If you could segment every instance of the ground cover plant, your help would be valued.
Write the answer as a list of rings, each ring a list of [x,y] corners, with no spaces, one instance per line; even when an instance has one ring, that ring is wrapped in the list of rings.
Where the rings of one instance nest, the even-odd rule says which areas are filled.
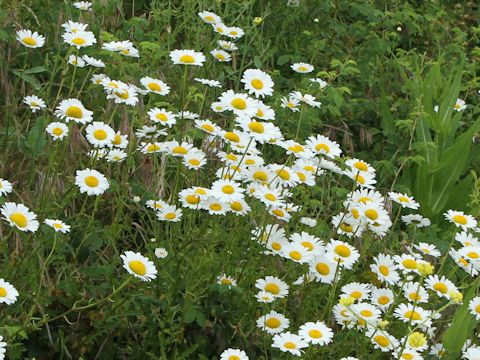
[[[2,3],[1,53],[0,178],[0,233],[3,261],[0,267],[0,358],[13,359],[361,359],[480,359],[479,225],[480,181],[477,176],[479,148],[478,24],[476,3],[333,1],[123,1],[63,2],[42,0]]]

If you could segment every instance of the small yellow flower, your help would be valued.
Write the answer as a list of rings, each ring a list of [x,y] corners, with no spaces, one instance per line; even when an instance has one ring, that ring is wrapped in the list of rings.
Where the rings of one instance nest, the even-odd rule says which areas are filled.
[[[347,296],[349,297],[344,297],[339,300],[339,304],[340,304],[346,307],[351,305],[355,302],[355,298],[351,296]]]
[[[263,22],[263,18],[259,17],[255,17],[253,20],[254,25],[258,25],[262,23]]]
[[[461,292],[455,291],[453,291],[449,293],[449,295],[453,303],[457,303],[457,304],[462,302],[463,298],[463,294]]]
[[[426,342],[427,341],[425,335],[419,332],[414,332],[409,335],[407,340],[408,344],[410,347],[415,349],[416,348],[422,347]]]
[[[434,266],[428,262],[419,262],[417,268],[420,274],[421,275],[425,277],[426,276],[431,275],[434,271]]]

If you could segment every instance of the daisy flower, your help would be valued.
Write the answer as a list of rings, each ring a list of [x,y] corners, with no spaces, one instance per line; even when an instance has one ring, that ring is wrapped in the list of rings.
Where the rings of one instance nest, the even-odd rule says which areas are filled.
[[[91,57],[87,55],[85,55],[84,54],[83,59],[85,62],[87,64],[93,67],[99,68],[103,68],[106,66],[104,62],[101,60]]]
[[[318,84],[321,90],[328,86],[328,83],[320,78],[311,78],[308,80],[315,84]]]
[[[161,221],[175,222],[179,222],[181,220],[182,216],[182,210],[173,205],[169,205],[162,207],[157,213],[157,219]]]
[[[344,285],[341,289],[342,294],[343,294],[348,297],[348,296],[353,298],[358,301],[361,301],[368,298],[370,295],[371,289],[371,285],[369,284],[365,284],[356,282],[352,282],[352,283]]]
[[[97,42],[97,41],[93,32],[87,31],[77,31],[79,32],[71,33],[67,32],[62,35],[64,42],[68,44],[77,48],[78,49],[86,47],[91,46]]]
[[[335,275],[336,273],[338,277],[337,263],[333,261],[324,255],[318,255],[312,258],[309,262],[309,273],[319,282],[330,284],[334,281]]]
[[[110,186],[110,185],[106,177],[98,171],[89,169],[88,168],[84,170],[76,170],[75,184],[79,187],[81,193],[87,193],[87,195],[100,195],[104,193]]]
[[[204,152],[200,150],[191,150],[184,156],[183,161],[184,165],[189,169],[197,170],[201,168],[207,163],[206,156]]]
[[[19,230],[22,231],[36,232],[39,226],[39,222],[37,220],[37,215],[29,210],[29,208],[22,204],[18,204],[13,202],[7,202],[2,205],[0,212],[3,216],[5,220],[7,220],[10,226],[15,227]]]
[[[213,49],[215,50],[211,50],[210,53],[217,61],[222,62],[227,62],[231,61],[231,55],[227,52],[223,50],[217,49]]]
[[[407,196],[409,195],[393,192],[389,192],[388,194],[390,199],[398,204],[399,204],[404,208],[414,209],[415,210],[419,208],[419,204],[415,201],[413,197]]]
[[[71,227],[60,220],[49,219],[45,219],[44,222],[45,224],[49,226],[55,230],[55,232],[67,233],[70,232]]]
[[[417,228],[426,227],[431,225],[431,221],[429,219],[422,216],[418,214],[411,214],[407,215],[403,215],[401,218],[403,222],[407,225],[413,225],[417,227]]]
[[[211,195],[219,199],[220,201],[227,202],[235,201],[243,199],[243,195],[244,189],[240,187],[240,185],[233,181],[223,180],[217,180],[212,184],[211,191]]]
[[[86,109],[83,105],[80,100],[73,98],[69,98],[71,99],[62,100],[55,110],[55,114],[58,118],[63,119],[67,121],[75,121],[76,123],[85,124],[92,121],[93,117],[93,112]]]
[[[455,111],[463,111],[467,106],[465,101],[461,99],[457,99],[456,102],[453,107]]]
[[[273,93],[273,89],[274,83],[271,77],[266,73],[260,70],[256,69],[247,69],[243,74],[241,81],[244,85],[244,89],[257,97],[271,96]]]
[[[64,29],[66,32],[73,33],[86,31],[88,24],[85,24],[68,20],[68,21],[64,23],[61,25]]]
[[[208,11],[202,11],[198,13],[198,15],[204,22],[208,24],[212,24],[221,23],[222,21],[220,17],[216,14],[212,12]]]
[[[290,322],[284,315],[275,311],[271,311],[271,312],[257,319],[257,327],[265,331],[271,335],[284,332],[289,326]]]
[[[203,209],[207,210],[210,215],[224,215],[226,214],[229,207],[227,203],[223,202],[218,199],[214,197],[210,197],[203,203],[202,204]]]
[[[439,250],[435,247],[435,245],[422,242],[418,243],[420,244],[414,244],[414,248],[416,249],[425,255],[427,255],[435,257],[439,257],[441,254]]]
[[[174,50],[170,52],[170,58],[174,64],[192,65],[197,66],[202,66],[206,59],[202,52],[196,52],[193,50]]]
[[[80,10],[85,11],[90,11],[92,7],[92,3],[88,1],[78,1],[80,2],[75,2],[73,3],[74,7],[75,7]]]
[[[236,93],[232,90],[227,91],[222,93],[219,99],[219,101],[225,108],[227,110],[233,111],[235,115],[239,116],[252,117],[256,114],[257,110],[256,104],[255,100],[251,98],[246,94]]]
[[[70,55],[68,59],[68,63],[77,67],[83,68],[84,66],[85,68],[86,63],[82,57],[79,57],[75,55]]]
[[[245,352],[241,350],[237,349],[233,349],[229,348],[230,349],[224,350],[220,356],[220,360],[247,360],[249,359]]]
[[[461,211],[449,210],[444,215],[446,219],[454,224],[458,227],[460,227],[464,230],[471,228],[475,228],[477,225],[477,221],[473,216],[465,214]]]
[[[19,294],[15,287],[8,282],[3,279],[0,279],[0,303],[4,303],[8,305],[11,305],[15,303]]]
[[[194,80],[204,85],[206,85],[210,87],[214,87],[221,88],[221,84],[219,81],[210,79],[200,78],[194,78]]]
[[[316,321],[318,322],[308,322],[301,326],[300,325],[299,334],[306,341],[314,345],[320,345],[322,346],[328,344],[332,341],[333,336],[333,332],[330,328],[326,326],[324,322]]]
[[[168,255],[168,251],[164,248],[155,248],[155,249],[154,253],[157,258],[162,259],[166,258]]]
[[[284,258],[292,260],[297,263],[305,263],[309,261],[310,258],[311,260],[312,255],[302,244],[296,243],[286,243],[284,247],[283,245],[282,251],[282,255]]]
[[[264,291],[259,291],[255,296],[258,302],[263,303],[270,303],[274,301],[275,299],[275,298],[271,293]]]
[[[371,303],[378,307],[383,311],[387,309],[393,304],[395,297],[394,293],[389,289],[379,288],[373,288],[371,293],[370,298]]]
[[[358,259],[360,255],[356,249],[351,245],[345,242],[340,241],[332,239],[326,248],[326,253],[334,262],[338,263],[347,269],[351,269],[351,268]]]
[[[372,328],[367,331],[365,335],[369,338],[371,342],[374,346],[374,348],[379,349],[383,352],[389,352],[393,350],[398,348],[400,345],[399,341],[394,337],[386,332],[385,331]]]
[[[107,147],[111,146],[115,136],[115,131],[108,125],[102,122],[93,122],[87,126],[86,131],[86,137],[90,144],[97,148]]]
[[[151,121],[157,123],[165,125],[169,127],[171,127],[176,124],[176,119],[177,115],[172,112],[168,111],[164,108],[160,109],[158,108],[154,108],[148,111],[148,113]]]
[[[228,27],[226,30],[224,35],[225,35],[230,38],[234,39],[238,39],[244,36],[245,33],[244,30],[238,27]]]
[[[290,109],[292,112],[296,112],[300,111],[300,101],[297,99],[290,97],[283,97],[281,100],[281,107],[284,108]]]
[[[425,288],[418,283],[414,282],[408,282],[402,286],[404,296],[408,301],[416,303],[424,303],[428,302],[429,296]]]
[[[43,46],[45,42],[45,37],[36,32],[37,31],[33,32],[31,30],[27,30],[23,29],[16,32],[16,39],[22,44],[27,47],[32,48],[39,48]]]
[[[303,351],[302,349],[308,347],[308,342],[304,340],[301,336],[293,334],[289,332],[274,335],[272,347],[280,349],[283,352],[287,352],[300,357]]]
[[[438,275],[431,275],[426,278],[425,283],[427,288],[435,292],[440,297],[450,298],[450,293],[458,291],[454,283],[449,280],[444,276],[439,277]]]
[[[139,253],[138,252],[126,251],[121,257],[123,261],[123,266],[127,271],[130,274],[144,281],[150,281],[156,278],[157,270],[153,262]]]
[[[38,96],[32,95],[33,96],[28,96],[24,97],[23,102],[24,103],[29,106],[33,113],[37,112],[36,111],[46,107],[46,105],[44,101],[40,98]]]
[[[108,162],[121,162],[125,160],[127,156],[127,153],[119,149],[111,149],[113,150],[109,150],[106,155],[105,158],[107,161]]]
[[[53,139],[55,141],[59,139],[61,140],[62,139],[68,135],[68,128],[64,123],[58,122],[52,122],[46,127],[46,131]]]
[[[13,191],[13,187],[11,183],[8,181],[0,178],[0,196],[6,195],[12,192]]]
[[[298,73],[309,73],[313,71],[314,69],[313,65],[306,63],[300,62],[302,63],[295,63],[291,65],[292,70],[293,70]]]
[[[161,95],[166,95],[170,92],[170,88],[167,84],[160,80],[149,77],[144,77],[140,79],[140,83],[150,92]]]
[[[477,321],[480,320],[480,296],[477,296],[470,301],[468,307],[470,309],[470,313],[475,317]]]
[[[257,289],[271,293],[275,298],[283,298],[288,296],[289,288],[288,284],[276,277],[272,276],[268,276],[263,279],[258,279],[255,284],[255,286]]]
[[[227,286],[230,288],[233,286],[237,286],[237,284],[236,280],[232,277],[225,275],[227,274],[223,274],[219,276],[218,276],[216,280],[218,284]]]
[[[306,145],[316,154],[324,155],[332,159],[341,155],[342,151],[337,143],[322,135],[318,135],[314,136],[310,136],[306,141]]]
[[[233,51],[238,50],[238,48],[234,42],[223,40],[218,40],[217,43],[223,50],[229,51]]]

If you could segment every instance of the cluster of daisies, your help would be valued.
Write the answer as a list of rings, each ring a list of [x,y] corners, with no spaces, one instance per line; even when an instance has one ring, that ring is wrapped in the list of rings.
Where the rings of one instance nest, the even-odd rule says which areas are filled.
[[[171,107],[146,109],[143,126],[135,130],[134,140],[114,128],[112,115],[108,121],[102,121],[77,98],[68,98],[50,106],[58,120],[47,125],[46,131],[54,141],[65,139],[74,126],[80,127],[91,147],[87,156],[109,162],[121,162],[134,153],[141,157],[162,155],[180,161],[185,171],[198,171],[209,163],[216,169],[213,181],[181,189],[169,203],[160,198],[147,200],[146,206],[154,212],[160,221],[181,222],[184,212],[202,211],[212,216],[245,216],[254,208],[270,214],[275,223],[257,227],[252,232],[252,239],[262,245],[264,255],[279,257],[297,264],[300,269],[309,269],[290,285],[278,276],[265,276],[252,285],[258,290],[254,298],[261,304],[273,304],[288,296],[290,287],[313,281],[324,287],[339,283],[346,272],[353,272],[361,254],[354,244],[356,239],[367,234],[378,239],[385,237],[394,224],[387,209],[392,202],[398,206],[398,214],[405,225],[417,228],[430,226],[430,220],[414,212],[420,205],[408,194],[389,192],[386,196],[375,189],[376,173],[372,165],[360,159],[343,157],[339,143],[321,134],[312,135],[305,140],[285,138],[276,122],[275,106],[299,113],[306,107],[320,108],[321,104],[314,95],[294,90],[274,105],[274,81],[267,72],[253,68],[242,71],[242,90],[226,89],[209,106],[221,119],[215,121],[183,109],[179,111]],[[462,302],[462,295],[456,285],[446,277],[434,274],[434,263],[442,260],[440,251],[432,244],[412,242],[403,254],[377,254],[369,266],[377,281],[370,283],[350,283],[342,286],[338,303],[333,306],[333,316],[340,327],[362,332],[376,349],[390,353],[396,359],[421,359],[426,352],[439,357],[444,350],[442,344],[434,342],[436,330],[434,323],[448,306]],[[316,227],[317,218],[305,215],[305,208],[295,203],[294,188],[316,186],[319,177],[336,176],[354,187],[343,202],[343,210],[331,218],[332,238],[325,241],[305,231],[288,234],[285,227],[293,218],[308,227]],[[309,345],[324,346],[333,342],[334,331],[321,320],[305,322],[293,333],[289,331],[293,322],[285,315],[272,309],[257,318],[257,327],[272,337],[272,347],[299,357]],[[141,96],[169,96],[171,88],[165,80],[148,76],[142,77],[137,85],[113,79],[102,73],[93,75],[91,82],[103,89],[106,99],[116,106],[136,106]],[[480,246],[474,233],[479,231],[475,217],[450,209],[444,216],[462,230],[454,236],[461,248],[451,248],[448,255],[471,276],[476,276],[480,268]],[[108,68],[102,60],[80,53],[85,48],[96,45],[97,40],[86,24],[70,21],[63,24],[63,39],[70,47],[67,62],[77,67]],[[217,33],[228,38],[218,40],[219,49],[210,51],[215,61],[228,62],[238,47],[234,42],[245,34],[241,28],[226,26],[218,15],[204,10],[197,15]],[[23,204],[5,202],[0,210],[3,218],[13,228],[21,231],[36,232],[40,225],[36,214]],[[93,168],[76,170],[74,182],[81,194],[100,196],[110,189],[108,177]],[[147,282],[157,278],[156,264],[139,252],[127,251],[121,257],[125,270],[134,277]],[[170,52],[171,63],[181,66],[203,66],[207,59],[201,51],[176,49]],[[127,40],[104,43],[102,49],[128,57],[141,56],[133,43]],[[17,40],[26,47],[36,48],[44,46],[45,38],[36,32],[21,30],[17,32]],[[19,294],[12,285],[0,279],[0,303],[13,304]],[[262,155],[266,146],[276,147],[288,159],[283,163],[268,163]],[[32,111],[48,111],[46,102],[35,94],[23,99]],[[226,349],[220,359],[230,360],[249,359],[244,350]],[[45,219],[44,224],[61,233],[69,233],[70,227],[61,220]],[[313,64],[295,63],[290,67],[298,74],[308,74],[314,71]],[[408,334],[392,335],[393,324],[398,321],[408,324],[411,330]],[[223,274],[217,277],[217,283],[230,287],[237,286],[236,278]],[[197,83],[214,88],[222,87],[221,83],[214,79],[194,78]],[[0,197],[13,192],[12,184],[0,178]],[[468,304],[472,314],[480,319],[480,297]],[[194,131],[205,134],[201,144],[196,144],[185,134]],[[473,360],[478,349],[470,343],[464,350],[465,358]],[[329,84],[320,78],[309,78],[319,92]],[[181,139],[172,139],[170,130],[181,125]],[[90,10],[91,3],[83,2],[75,4],[80,10]],[[166,249],[159,248],[154,252],[159,259],[167,256]]]

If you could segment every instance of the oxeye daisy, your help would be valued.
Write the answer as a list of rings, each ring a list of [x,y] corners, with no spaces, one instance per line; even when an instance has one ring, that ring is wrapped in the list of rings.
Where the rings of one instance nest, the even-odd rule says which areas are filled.
[[[425,283],[427,288],[435,292],[440,297],[450,298],[450,293],[457,291],[456,286],[449,280],[444,276],[439,277],[438,275],[431,275],[426,278]]]
[[[431,225],[431,221],[429,219],[422,216],[418,214],[411,214],[407,215],[402,215],[401,220],[407,225],[413,225],[418,228],[430,226]]]
[[[238,39],[244,36],[245,33],[244,30],[238,27],[228,27],[226,30],[224,35],[225,35],[230,38],[234,39]]]
[[[166,258],[168,255],[168,251],[164,248],[155,248],[155,249],[154,253],[157,258],[162,259]]]
[[[55,115],[59,118],[64,119],[68,122],[69,121],[75,121],[76,123],[85,124],[92,121],[93,117],[93,112],[86,109],[80,100],[73,98],[69,98],[71,99],[62,100],[55,110]]]
[[[393,192],[389,192],[388,194],[390,199],[395,202],[401,205],[403,208],[418,209],[420,205],[415,201],[413,197],[407,196],[409,195]]]
[[[61,25],[64,29],[66,32],[73,33],[79,32],[86,31],[88,24],[85,24],[68,20],[68,21],[64,23]]]
[[[464,230],[471,228],[475,228],[477,225],[477,221],[473,216],[465,214],[461,211],[449,210],[444,215],[446,219],[454,224],[458,227],[460,227]]]
[[[241,81],[244,85],[244,89],[250,93],[255,95],[256,97],[260,97],[269,96],[273,94],[273,89],[274,83],[271,77],[266,73],[260,70],[256,69],[247,69],[243,74]]]
[[[258,100],[256,102],[257,111],[255,115],[255,118],[262,120],[275,120],[275,111],[269,106],[265,104],[262,101]]]
[[[219,127],[209,120],[195,120],[195,127],[211,135],[215,135],[219,130]]]
[[[184,165],[189,169],[197,170],[201,168],[207,163],[206,156],[204,152],[199,150],[191,150],[184,156],[183,161]]]
[[[480,320],[480,296],[477,296],[470,301],[468,307],[470,309],[470,313],[477,319],[475,320]]]
[[[85,67],[86,63],[83,58],[75,55],[70,55],[68,59],[68,63],[74,66],[82,68],[83,67]]]
[[[298,263],[305,263],[309,261],[312,257],[312,255],[302,244],[296,243],[287,243],[282,249],[282,254],[284,258],[291,260]]]
[[[164,143],[166,150],[166,152],[173,156],[178,157],[183,157],[187,155],[189,151],[197,149],[195,148],[194,148],[192,144],[186,142],[182,142],[180,143],[177,141],[169,141],[171,142],[166,142]]]
[[[57,139],[62,139],[68,135],[68,128],[64,123],[58,122],[51,122],[46,128],[46,132],[50,135],[51,135],[54,141],[59,140]]]
[[[429,298],[429,296],[425,288],[418,283],[414,282],[408,282],[402,286],[404,296],[408,301],[416,303],[424,303],[428,302]]]
[[[135,135],[140,139],[145,138],[154,139],[158,137],[163,135],[167,135],[167,133],[165,130],[157,128],[156,125],[151,126],[147,126],[145,125],[135,131]]]
[[[219,81],[210,79],[198,78],[194,78],[194,80],[204,85],[206,85],[210,87],[214,87],[221,88],[221,84]]]
[[[106,177],[98,171],[89,169],[88,168],[84,170],[77,170],[76,173],[75,183],[79,188],[81,193],[87,193],[87,195],[100,195],[104,193],[110,186],[110,185]]]
[[[220,360],[247,360],[249,359],[245,352],[241,350],[237,349],[226,349],[220,356]]]
[[[168,111],[164,108],[160,109],[158,108],[154,108],[148,111],[148,113],[151,121],[164,125],[171,127],[176,124],[176,119],[177,115],[172,112]]]
[[[139,253],[138,252],[126,251],[121,257],[123,261],[123,266],[127,271],[130,274],[144,281],[150,281],[156,278],[157,270],[153,262]]]
[[[127,84],[117,81],[118,88],[109,91],[107,95],[107,99],[113,99],[116,104],[123,103],[127,105],[134,106],[138,103],[138,92],[137,88],[131,85]]]
[[[284,108],[290,109],[292,112],[296,112],[300,111],[300,101],[294,98],[290,97],[283,97],[281,100],[281,107]]]
[[[123,162],[127,157],[127,153],[119,149],[110,149],[112,150],[108,150],[108,152],[105,157],[105,158],[107,161],[108,162]]]
[[[223,50],[215,49],[213,50],[211,50],[210,53],[217,61],[222,62],[227,62],[231,61],[231,55],[227,52]]]
[[[302,245],[309,252],[313,255],[319,255],[324,253],[324,245],[322,241],[318,238],[306,232],[299,233],[295,233],[290,236],[290,240],[295,243]]]
[[[415,332],[410,333],[406,339],[406,342],[404,337],[401,342],[405,342],[407,347],[414,350],[422,352],[428,348],[427,337],[422,333],[417,331],[413,331]]]
[[[364,172],[375,173],[375,169],[368,163],[364,161],[359,159],[353,158],[354,159],[349,159],[345,161],[345,165],[349,167],[352,171],[353,172]]]
[[[202,204],[203,209],[207,210],[210,215],[225,215],[227,212],[229,207],[228,203],[226,203],[214,197],[210,197],[204,201]]]
[[[274,300],[275,302],[275,298],[271,293],[264,291],[259,291],[255,296],[255,297],[257,300],[257,302],[264,303],[272,303]]]
[[[455,234],[455,240],[461,243],[462,246],[480,246],[480,242],[477,237],[465,231],[463,231]]]
[[[174,50],[170,52],[170,58],[174,64],[192,65],[197,66],[202,66],[206,59],[203,53],[192,50]]]
[[[163,143],[159,142],[141,142],[138,148],[141,153],[146,154],[150,154],[154,153],[163,152],[165,151],[165,147]]]
[[[289,288],[288,284],[276,277],[268,276],[263,279],[258,279],[255,284],[256,288],[262,291],[266,291],[270,293],[277,298],[283,298],[288,296]]]
[[[24,103],[29,106],[32,112],[35,113],[36,111],[46,107],[46,105],[44,101],[40,98],[38,96],[32,95],[33,96],[28,96],[24,97],[23,102]]]
[[[414,350],[407,347],[408,348],[398,350],[395,354],[395,358],[397,359],[406,360],[421,360],[423,359],[418,352]]]
[[[324,155],[330,158],[334,158],[341,155],[342,151],[337,143],[322,135],[317,135],[315,136],[311,136],[306,140],[306,144],[315,154],[319,154]]]
[[[15,287],[8,282],[3,279],[0,279],[0,303],[4,303],[8,305],[14,304],[16,301],[19,294]]]
[[[381,310],[385,310],[387,309],[393,304],[395,297],[394,293],[389,289],[379,288],[373,288],[371,293],[370,298],[371,303],[375,305],[381,309]]]
[[[439,250],[435,247],[435,245],[422,242],[418,243],[420,244],[414,244],[414,248],[419,251],[425,255],[427,255],[435,257],[439,257],[441,254]]]
[[[219,98],[219,102],[224,106],[226,110],[229,110],[233,112],[238,116],[253,117],[256,113],[257,109],[255,100],[251,98],[246,94],[235,93],[232,89],[222,93]]]
[[[480,246],[466,246],[459,250],[459,254],[473,264],[480,268],[480,257]]]
[[[45,218],[44,223],[49,226],[55,230],[55,232],[67,233],[71,231],[70,230],[71,227],[60,220],[46,219]]]
[[[356,249],[348,243],[336,240],[331,240],[329,244],[326,247],[326,253],[334,262],[338,263],[347,269],[350,269],[358,259],[360,255]]]
[[[411,323],[416,324],[425,322],[430,316],[431,312],[420,307],[420,306],[413,304],[400,304],[394,311],[394,316],[400,320],[406,323]]]
[[[285,187],[294,187],[299,181],[298,175],[289,167],[285,165],[275,164],[270,164],[269,167],[275,175],[274,179],[272,181],[272,185],[279,185]]]
[[[208,24],[212,24],[221,23],[222,21],[220,17],[216,14],[212,12],[208,11],[202,11],[198,13],[198,15],[204,22]]]
[[[176,206],[172,205],[166,205],[168,206],[163,206],[157,213],[157,219],[161,221],[175,222],[179,222],[181,220],[182,216],[182,211],[181,209],[177,209]]]
[[[11,183],[8,181],[0,178],[0,196],[2,196],[10,193],[13,191],[13,187]]]
[[[246,215],[251,209],[249,205],[247,204],[245,200],[241,199],[236,201],[229,202],[229,208],[230,212],[234,213],[235,215],[242,216]]]
[[[461,111],[467,108],[465,101],[461,99],[457,99],[453,107],[455,111]]]
[[[86,137],[89,142],[95,147],[104,147],[111,146],[115,136],[115,131],[108,125],[102,122],[93,122],[87,126],[86,131]]]
[[[257,141],[261,143],[269,142],[272,139],[278,139],[283,138],[279,128],[274,125],[274,124],[266,122],[261,122],[251,118],[247,117],[238,117],[235,121],[243,130]]]
[[[234,42],[223,40],[218,40],[217,43],[221,48],[227,51],[233,51],[238,50],[238,48]]]
[[[324,322],[316,321],[318,322],[308,322],[301,326],[300,325],[299,334],[306,341],[314,345],[320,345],[322,346],[328,344],[332,341],[333,336],[333,332],[330,328],[326,326]]]
[[[87,31],[77,31],[79,32],[71,33],[64,33],[62,36],[64,40],[64,42],[79,49],[85,47],[91,46],[97,42],[97,41],[93,32]]]
[[[271,312],[257,319],[257,327],[265,331],[270,334],[274,334],[281,333],[289,327],[290,321],[282,314],[275,311],[271,311]]]
[[[112,141],[112,146],[122,149],[125,149],[128,145],[128,135],[125,135],[120,132],[116,132]]]
[[[352,313],[357,319],[357,325],[361,327],[365,327],[368,325],[375,325],[379,322],[381,314],[380,310],[374,306],[368,303],[359,303],[353,304],[350,308]]]
[[[411,255],[405,254],[401,254],[403,255],[397,255],[393,257],[398,265],[398,269],[402,271],[402,272],[406,274],[412,272],[418,273],[418,259]]]
[[[92,3],[88,1],[77,1],[79,2],[74,2],[73,5],[78,9],[84,11],[90,11],[92,7]]]
[[[155,200],[151,199],[146,201],[145,205],[149,208],[153,210],[159,211],[165,207],[170,206],[166,202],[160,199]]]
[[[16,39],[22,44],[27,47],[32,48],[39,48],[43,46],[45,42],[45,37],[41,35],[37,32],[32,32],[31,30],[27,30],[23,29],[16,32]]]
[[[111,81],[111,79],[106,75],[102,73],[103,74],[94,74],[91,79],[91,82],[96,85],[103,85],[104,82],[107,83]]]
[[[343,286],[341,289],[342,294],[346,296],[350,296],[351,297],[357,301],[361,301],[368,298],[370,294],[371,290],[371,285],[369,284],[364,284],[356,282],[352,282]]]
[[[212,184],[211,191],[211,195],[226,203],[233,201],[239,200],[243,199],[243,195],[244,189],[240,187],[240,185],[233,181],[223,180],[217,180]]]
[[[230,288],[234,286],[237,286],[237,284],[236,280],[232,277],[225,275],[227,274],[223,274],[219,276],[218,276],[216,280],[217,283],[221,285],[224,285]]]
[[[272,347],[280,349],[283,352],[287,352],[300,357],[303,351],[302,349],[308,347],[308,342],[304,340],[301,336],[293,334],[289,332],[274,335]]]
[[[161,95],[165,95],[169,94],[170,90],[170,88],[167,84],[160,80],[149,77],[144,77],[140,79],[140,83],[150,92]]]
[[[371,173],[367,173],[353,172],[349,170],[345,171],[344,172],[344,176],[345,175],[351,179],[354,180],[357,185],[364,188],[373,188],[375,183],[376,183],[375,175]]]
[[[319,88],[322,90],[329,85],[328,84],[328,83],[320,78],[310,78],[309,81],[315,84],[318,84]]]
[[[309,262],[309,270],[310,274],[314,276],[315,279],[319,282],[330,284],[333,282],[336,273],[338,274],[337,268],[337,264],[323,254],[322,255],[318,255],[312,258]]]
[[[313,65],[306,63],[300,62],[302,63],[295,63],[291,65],[292,70],[293,70],[298,73],[309,73],[313,71],[314,69]]]
[[[365,335],[370,341],[374,346],[374,348],[381,350],[383,352],[389,352],[393,350],[398,348],[400,345],[399,341],[394,337],[383,330],[372,328],[367,331]]]
[[[380,254],[374,258],[374,264],[371,264],[370,267],[371,271],[375,273],[380,281],[385,282],[391,285],[395,285],[400,279],[398,272],[396,271],[397,267],[393,259],[390,255]]]
[[[262,186],[252,195],[261,201],[266,205],[270,207],[270,206],[277,207],[281,206],[285,204],[285,200],[281,194],[280,190],[274,188],[270,188],[266,186]],[[258,173],[257,176],[259,176]]]
[[[82,57],[86,64],[87,64],[90,66],[98,68],[103,68],[106,66],[104,62],[102,60],[91,57],[87,55],[85,55]]]
[[[39,226],[39,222],[37,220],[37,215],[29,210],[29,208],[22,204],[18,204],[13,202],[5,202],[1,208],[0,211],[3,216],[5,220],[7,220],[10,226],[15,227],[19,230],[22,231],[36,232]]]

